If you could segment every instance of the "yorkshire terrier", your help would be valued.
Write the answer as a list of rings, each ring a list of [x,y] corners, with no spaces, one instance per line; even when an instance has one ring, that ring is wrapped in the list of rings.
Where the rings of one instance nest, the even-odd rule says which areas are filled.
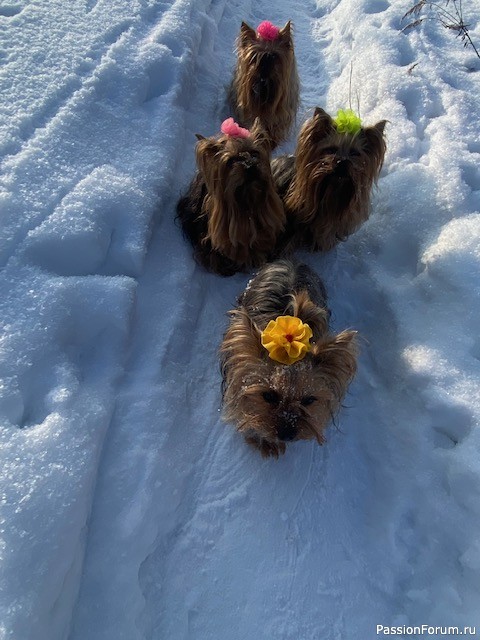
[[[290,249],[302,247],[312,251],[328,251],[355,231],[368,219],[372,187],[376,182],[383,164],[386,148],[384,135],[385,119],[370,127],[363,127],[358,117],[350,110],[340,111],[335,121],[322,108],[316,108],[313,117],[307,120],[302,127],[298,139],[295,154],[281,156],[272,161],[272,170],[277,190],[284,203],[290,227],[288,242]]]
[[[197,261],[210,271],[226,276],[264,264],[272,256],[277,241],[285,226],[285,214],[282,202],[275,189],[271,172],[269,146],[258,118],[250,131],[241,127],[230,118],[222,124],[222,136],[206,138],[197,134],[196,157],[198,171],[186,195],[178,202],[177,213],[185,235],[192,243]]]
[[[243,21],[236,44],[237,62],[229,92],[229,100],[230,106],[239,122],[247,127],[252,125],[256,117],[260,118],[262,124],[269,138],[270,146],[272,150],[287,137],[296,115],[299,101],[299,81],[296,64],[290,21],[281,29],[264,20],[258,27],[256,31]]]
[[[239,432],[243,433],[247,442],[259,450],[264,457],[277,456],[285,452],[287,442],[314,439],[321,445],[325,441],[324,430],[338,411],[349,384],[355,374],[357,356],[356,331],[347,330],[335,335],[329,331],[329,311],[326,304],[326,292],[321,280],[308,266],[285,260],[279,260],[264,266],[252,280],[238,300],[238,307],[230,312],[231,320],[221,346],[221,367],[223,378],[223,417],[225,421],[233,423]]]

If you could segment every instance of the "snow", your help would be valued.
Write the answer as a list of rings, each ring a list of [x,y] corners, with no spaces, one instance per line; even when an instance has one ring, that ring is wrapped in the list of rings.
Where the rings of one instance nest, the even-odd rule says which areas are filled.
[[[66,2],[14,0],[0,6],[0,209],[1,213],[0,474],[0,638],[4,640],[223,639],[344,640],[375,637],[376,625],[476,625],[479,634],[480,416],[480,167],[480,59],[435,20],[402,33],[408,3],[382,0],[308,0],[303,3],[223,0],[75,0]],[[352,104],[367,125],[387,118],[387,154],[368,223],[330,254],[301,256],[325,279],[336,329],[357,328],[363,342],[359,369],[338,422],[327,431],[327,444],[293,443],[280,460],[264,460],[220,419],[221,382],[217,354],[229,311],[252,274],[221,279],[197,267],[174,219],[176,201],[193,175],[195,134],[213,135],[227,116],[224,97],[234,64],[234,43],[242,19],[255,27],[265,18],[281,26],[291,18],[302,90],[297,129],[317,104],[333,113]],[[480,7],[471,2],[463,7],[474,43],[480,41]],[[279,152],[294,149],[294,134]]]

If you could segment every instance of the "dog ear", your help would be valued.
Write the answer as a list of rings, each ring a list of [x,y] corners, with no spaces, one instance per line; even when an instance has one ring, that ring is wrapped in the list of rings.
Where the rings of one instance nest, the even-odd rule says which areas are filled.
[[[195,146],[195,153],[197,168],[205,175],[207,167],[211,165],[213,158],[217,152],[218,148],[218,144],[216,140],[212,138],[206,138],[197,134],[198,141]]]
[[[382,166],[386,150],[386,144],[384,136],[384,130],[387,120],[383,120],[371,127],[368,127],[363,130],[363,134],[366,141],[366,150],[375,161],[377,168],[377,173],[379,173]]]
[[[373,126],[369,127],[365,127],[363,130],[367,140],[376,140],[383,139],[384,135],[384,131],[387,121],[383,119]]]
[[[284,41],[290,41],[291,39],[291,21],[289,20],[285,25],[279,32],[279,37]]]
[[[387,121],[386,120],[382,120],[375,124],[373,128],[377,130],[381,135],[384,135],[384,130],[387,123]]]
[[[334,336],[327,336],[326,340],[320,341],[314,344],[311,353],[313,357],[314,365],[320,367],[334,380],[336,379],[339,387],[340,388],[353,378],[357,367],[356,363],[358,352],[357,337],[357,332],[352,330],[346,330]]]
[[[227,365],[235,366],[249,361],[262,360],[265,356],[266,351],[261,344],[261,333],[258,328],[251,320],[247,312],[243,309],[236,309],[229,312],[232,320],[224,336],[220,351],[223,362]]]
[[[319,107],[315,107],[313,118],[315,119],[315,132],[323,137],[335,131],[333,120],[329,114],[323,109]]]
[[[329,122],[333,122],[332,118],[330,116],[323,108],[319,107],[315,107],[314,113],[314,117],[318,117],[325,120]]]
[[[195,134],[197,139],[196,148],[201,148],[203,151],[216,153],[221,145],[218,140],[214,137],[206,137],[200,134]]]
[[[250,132],[256,144],[263,146],[269,150],[270,150],[270,142],[267,134],[263,126],[260,118],[256,117],[250,129]]]
[[[288,313],[299,318],[311,327],[316,327],[321,334],[326,333],[328,329],[329,312],[325,308],[321,308],[314,303],[310,298],[308,291],[306,289],[297,292],[293,295],[288,309]]]
[[[333,126],[333,118],[330,116],[328,114],[322,107],[315,107],[315,111],[313,112],[313,116],[314,118],[318,118],[319,121],[324,123],[326,128],[329,127],[335,128]]]
[[[256,40],[256,34],[255,30],[251,28],[248,24],[242,21],[240,31],[240,40],[241,44],[246,45],[251,42]]]

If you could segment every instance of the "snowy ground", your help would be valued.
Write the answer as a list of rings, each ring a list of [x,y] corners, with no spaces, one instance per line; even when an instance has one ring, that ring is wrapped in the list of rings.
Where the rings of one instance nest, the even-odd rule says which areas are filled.
[[[0,372],[1,539],[0,634],[1,640],[365,640],[376,637],[375,625],[474,625],[480,638],[480,438],[478,428],[480,413],[480,59],[435,21],[402,34],[401,17],[411,5],[397,0],[309,0],[298,2],[257,0],[3,0],[0,6],[1,291],[2,321]],[[220,381],[216,352],[231,308],[249,275],[220,279],[197,268],[174,220],[175,202],[194,172],[194,133],[215,134],[224,116],[224,98],[233,63],[233,45],[242,18],[254,26],[265,18],[281,25],[292,18],[302,91],[301,123],[316,104],[332,112],[358,101],[366,125],[387,118],[388,151],[369,222],[334,253],[304,257],[326,280],[336,328],[358,328],[363,344],[359,370],[337,428],[330,428],[326,447],[297,442],[280,461],[262,459],[219,419]],[[480,5],[464,4],[473,40],[480,41]]]

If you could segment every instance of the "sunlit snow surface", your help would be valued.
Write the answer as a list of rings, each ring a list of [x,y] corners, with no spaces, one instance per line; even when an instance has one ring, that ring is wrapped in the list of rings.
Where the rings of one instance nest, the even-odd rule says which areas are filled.
[[[1,440],[0,638],[4,640],[364,640],[375,637],[376,625],[475,625],[480,638],[480,465],[478,429],[480,402],[480,59],[435,20],[402,33],[409,2],[378,0],[260,1],[216,0],[4,0],[0,5],[0,162]],[[332,113],[351,104],[368,125],[387,118],[388,151],[368,224],[331,254],[303,256],[326,281],[336,330],[354,326],[363,337],[359,372],[326,445],[294,443],[280,460],[264,460],[219,418],[220,386],[217,352],[230,309],[251,275],[222,279],[197,268],[174,220],[176,201],[194,173],[194,133],[216,133],[225,114],[225,94],[234,61],[234,43],[242,19],[255,26],[264,18],[281,26],[292,18],[302,91],[298,127],[317,104]],[[480,42],[480,5],[463,3],[473,42]],[[282,150],[294,148],[294,134]]]

